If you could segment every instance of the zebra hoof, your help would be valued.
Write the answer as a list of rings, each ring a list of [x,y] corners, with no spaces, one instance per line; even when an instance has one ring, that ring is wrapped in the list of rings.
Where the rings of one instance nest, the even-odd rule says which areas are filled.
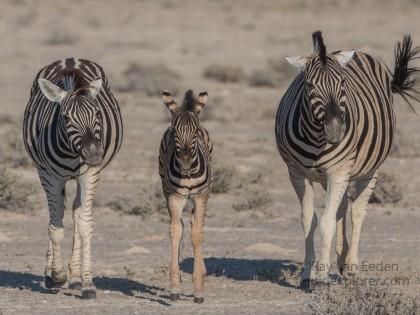
[[[171,301],[176,301],[180,299],[180,293],[170,293],[170,297],[169,295]]]
[[[96,299],[96,290],[93,288],[89,288],[83,289],[83,287],[81,291],[82,299]]]
[[[82,282],[80,280],[74,279],[76,280],[70,280],[68,287],[69,289],[74,290],[80,291],[82,288]]]
[[[53,270],[52,273],[52,279],[54,283],[54,286],[59,287],[65,284],[67,280],[67,276],[65,271],[60,272],[58,273]]]
[[[204,298],[202,297],[194,297],[194,303],[196,303],[200,304],[204,302]]]
[[[54,288],[55,286],[55,284],[52,278],[53,277],[47,276],[45,276],[44,283],[45,287],[48,289]]]
[[[307,293],[311,293],[314,289],[314,281],[309,279],[303,279],[300,284],[300,288]]]

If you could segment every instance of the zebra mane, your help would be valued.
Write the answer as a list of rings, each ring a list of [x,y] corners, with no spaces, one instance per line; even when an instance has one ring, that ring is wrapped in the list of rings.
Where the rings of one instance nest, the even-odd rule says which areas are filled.
[[[72,90],[74,91],[78,90],[82,91],[84,87],[88,87],[89,84],[84,77],[81,71],[77,69],[73,68],[64,68],[61,72],[61,79],[65,90],[68,91]]]
[[[326,63],[326,48],[323,40],[322,33],[321,31],[315,31],[312,35],[313,43],[315,52],[319,53],[319,57],[321,61],[321,62],[325,67]]]
[[[194,108],[197,101],[192,90],[188,90],[185,94],[184,99],[182,103],[183,108],[184,108],[188,111],[193,111]]]

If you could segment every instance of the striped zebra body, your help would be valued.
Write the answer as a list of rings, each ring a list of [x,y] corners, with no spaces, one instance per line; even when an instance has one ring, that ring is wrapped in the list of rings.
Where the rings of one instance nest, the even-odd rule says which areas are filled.
[[[189,173],[182,172],[176,158],[176,148],[175,143],[173,140],[173,128],[171,127],[166,130],[163,136],[161,143],[159,157],[159,173],[162,180],[162,187],[165,195],[176,193],[182,196],[188,197],[191,195],[196,195],[210,187],[212,182],[211,173],[211,166],[209,162],[211,158],[212,145],[209,139],[208,131],[200,126],[197,132],[197,153],[191,169]]]
[[[391,147],[395,125],[395,117],[392,105],[393,99],[391,87],[391,78],[386,67],[368,55],[362,52],[355,52],[352,58],[343,69],[344,87],[347,99],[346,103],[348,122],[344,137],[338,145],[328,143],[320,127],[312,125],[307,110],[310,106],[304,94],[304,86],[305,82],[304,73],[300,73],[285,93],[279,106],[276,117],[276,135],[278,150],[286,163],[302,170],[308,177],[317,182],[325,181],[328,174],[344,167],[349,168],[350,180],[357,180],[370,175],[383,163],[388,154]]]
[[[179,261],[180,243],[183,233],[182,212],[188,200],[192,199],[194,206],[191,216],[191,238],[194,250],[194,269],[193,273],[194,293],[194,301],[198,303],[203,302],[203,277],[206,271],[201,250],[203,235],[204,217],[212,183],[211,170],[211,159],[212,147],[207,130],[200,126],[198,115],[207,102],[208,96],[206,92],[201,92],[196,100],[191,90],[186,93],[182,105],[178,106],[169,92],[164,91],[162,95],[163,101],[172,114],[172,123],[163,136],[160,147],[159,160],[159,171],[162,182],[163,192],[166,198],[171,219],[170,232],[172,255],[170,270],[170,296],[173,301],[180,298],[180,278]]]
[[[63,221],[64,211],[65,185],[68,180],[73,179],[77,180],[77,191],[73,206],[73,217],[74,227],[72,257],[69,265],[70,277],[69,288],[82,289],[82,298],[96,298],[96,291],[92,281],[91,262],[91,239],[93,227],[92,205],[95,191],[99,183],[100,173],[117,154],[121,146],[123,135],[122,119],[118,104],[110,90],[108,80],[102,68],[94,62],[84,59],[69,58],[64,60],[54,62],[39,71],[31,89],[30,98],[25,111],[23,125],[23,138],[26,149],[37,168],[41,183],[46,193],[50,215],[50,221],[48,230],[50,241],[47,253],[47,264],[45,270],[45,283],[47,287],[59,286],[66,282],[67,276],[61,254],[61,243],[64,237]]]
[[[105,139],[103,160],[100,169],[104,168],[117,154],[121,146],[123,135],[123,127],[121,115],[118,103],[111,92],[107,78],[102,68],[94,62],[84,59],[70,58],[54,62],[39,71],[34,81],[30,94],[30,98],[25,111],[23,127],[24,143],[27,151],[38,168],[46,170],[50,174],[62,178],[69,178],[78,176],[86,172],[89,166],[85,164],[78,154],[71,151],[68,146],[68,142],[64,133],[59,124],[60,106],[55,102],[49,101],[43,94],[38,85],[38,78],[46,79],[67,91],[74,89],[73,85],[74,75],[70,71],[74,69],[77,76],[82,75],[82,78],[78,78],[84,85],[97,78],[102,78],[102,87],[97,96],[98,104],[104,116],[102,130]]]
[[[395,117],[393,109],[393,92],[402,95],[407,102],[411,99],[418,100],[412,76],[418,69],[409,67],[408,63],[416,58],[420,50],[412,47],[411,37],[405,37],[403,43],[398,43],[395,52],[396,63],[393,74],[382,64],[364,52],[340,51],[328,55],[320,32],[315,32],[313,36],[314,52],[310,57],[287,57],[288,61],[301,70],[282,98],[277,112],[275,130],[277,145],[280,154],[287,165],[291,182],[300,202],[302,213],[302,223],[305,239],[305,256],[303,276],[303,285],[311,285],[312,280],[329,282],[331,242],[336,231],[336,242],[337,264],[341,273],[347,275],[357,271],[358,261],[358,248],[362,223],[366,215],[367,204],[376,183],[378,169],[386,158],[391,148],[395,126]],[[314,209],[313,182],[320,182],[326,191],[326,205],[320,223],[322,239],[321,257],[318,263],[316,259],[313,240],[318,221]],[[346,216],[350,197],[352,201],[352,222],[351,243],[349,247],[346,236]]]

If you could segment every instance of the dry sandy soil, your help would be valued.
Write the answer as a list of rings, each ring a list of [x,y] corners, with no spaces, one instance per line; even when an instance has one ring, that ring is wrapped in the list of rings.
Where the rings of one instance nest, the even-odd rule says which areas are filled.
[[[298,203],[289,183],[285,166],[277,152],[274,135],[274,121],[277,104],[293,76],[293,70],[281,62],[286,55],[304,55],[312,52],[311,31],[322,29],[329,50],[357,48],[368,52],[393,66],[393,46],[406,33],[411,33],[415,42],[420,45],[420,1],[414,1],[299,1],[82,1],[15,1],[0,2],[0,32],[2,40],[0,85],[2,90],[0,121],[1,149],[1,166],[8,169],[8,176],[15,176],[12,191],[31,185],[28,203],[19,203],[28,193],[14,194],[3,203],[0,218],[0,314],[130,314],[135,313],[190,314],[207,313],[230,314],[269,314],[310,312],[308,305],[320,297],[317,293],[305,293],[297,286],[296,271],[303,259],[303,240]],[[66,289],[46,290],[43,286],[44,255],[48,242],[48,213],[45,200],[34,167],[27,163],[20,140],[21,121],[34,75],[45,64],[68,56],[90,58],[102,64],[109,76],[124,117],[125,137],[119,156],[104,172],[95,203],[95,228],[93,246],[94,281],[98,289],[98,298],[94,301],[80,300],[80,293]],[[169,257],[168,217],[164,209],[159,209],[157,161],[160,137],[169,124],[169,116],[157,95],[141,87],[153,71],[131,79],[125,71],[134,64],[151,69],[158,64],[169,67],[178,76],[167,82],[165,72],[150,84],[156,89],[176,88],[181,95],[184,89],[207,90],[210,97],[208,106],[202,116],[214,143],[214,164],[231,184],[211,196],[206,221],[204,252],[208,273],[205,285],[205,304],[193,304],[191,278],[192,252],[187,223],[181,260],[183,293],[181,301],[173,303],[168,299],[168,267]],[[361,260],[399,264],[399,274],[412,274],[412,280],[407,290],[412,294],[418,293],[418,280],[414,273],[420,271],[420,194],[420,118],[412,113],[400,98],[396,96],[395,107],[398,118],[398,136],[394,153],[383,166],[383,170],[395,176],[403,198],[396,204],[372,205],[365,222],[360,249]],[[270,73],[269,59],[283,66],[284,77],[276,81],[272,87],[253,87],[249,83],[257,71]],[[240,67],[238,82],[219,82],[202,76],[204,69],[215,65]],[[65,257],[69,257],[71,242],[71,212],[66,210]],[[317,208],[323,210],[323,191],[317,189]],[[249,195],[257,199],[248,211],[240,206],[251,201]],[[17,198],[16,207],[7,203]],[[130,215],[126,212],[137,212],[141,215]]]

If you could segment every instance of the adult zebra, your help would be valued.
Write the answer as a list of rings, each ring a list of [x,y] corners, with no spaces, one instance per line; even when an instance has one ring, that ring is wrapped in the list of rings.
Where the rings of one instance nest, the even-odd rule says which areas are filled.
[[[193,272],[194,294],[194,302],[203,303],[203,277],[206,271],[201,250],[203,234],[204,217],[212,183],[211,170],[211,159],[212,147],[207,130],[199,125],[199,114],[206,104],[208,99],[207,91],[200,93],[197,100],[190,89],[186,92],[184,100],[181,106],[177,105],[169,91],[163,91],[162,98],[164,103],[172,114],[172,123],[163,136],[160,147],[159,158],[159,171],[162,182],[163,191],[166,198],[171,219],[170,228],[172,255],[170,270],[170,298],[177,301],[180,296],[180,276],[179,263],[180,243],[183,233],[183,224],[181,216],[188,199],[192,199],[194,206],[191,216],[191,238],[194,251],[194,268]]]
[[[119,106],[111,91],[106,75],[99,65],[89,60],[69,58],[54,62],[39,71],[34,81],[24,116],[23,127],[23,138],[26,149],[36,166],[43,187],[46,193],[50,215],[50,219],[48,231],[50,239],[47,255],[47,262],[45,270],[45,287],[59,286],[66,282],[67,276],[61,256],[61,243],[64,237],[64,232],[62,220],[64,215],[65,183],[72,178],[77,180],[77,191],[73,206],[74,235],[71,261],[69,265],[70,277],[69,288],[80,289],[84,298],[96,298],[96,292],[92,281],[91,262],[91,237],[93,229],[92,204],[101,171],[115,156],[120,148],[123,136],[123,126]],[[83,269],[81,273],[81,248],[83,260]]]
[[[418,102],[417,91],[413,89],[414,80],[411,76],[420,70],[409,66],[409,62],[417,58],[420,48],[412,48],[411,36],[405,36],[403,42],[397,44],[395,51],[395,66],[393,75],[386,67],[367,54],[359,51],[339,51],[328,55],[320,31],[312,34],[315,52],[309,57],[287,57],[288,62],[300,69],[299,73],[283,97],[277,111],[275,130],[278,149],[288,168],[291,182],[301,204],[302,215],[301,219],[305,240],[305,253],[303,278],[303,286],[310,284],[310,280],[328,282],[329,277],[331,245],[336,226],[337,236],[336,251],[338,256],[337,261],[341,273],[347,275],[357,271],[358,257],[358,247],[361,229],[366,213],[367,204],[376,182],[376,172],[387,156],[391,147],[395,123],[392,93],[399,93],[408,102],[410,97]],[[313,182],[320,182],[327,192],[325,209],[320,222],[320,227],[323,241],[320,261],[316,262],[313,239],[317,223],[313,202]],[[346,237],[346,216],[348,205],[348,196],[347,191],[349,183],[354,184],[352,211],[352,231],[350,249]]]

